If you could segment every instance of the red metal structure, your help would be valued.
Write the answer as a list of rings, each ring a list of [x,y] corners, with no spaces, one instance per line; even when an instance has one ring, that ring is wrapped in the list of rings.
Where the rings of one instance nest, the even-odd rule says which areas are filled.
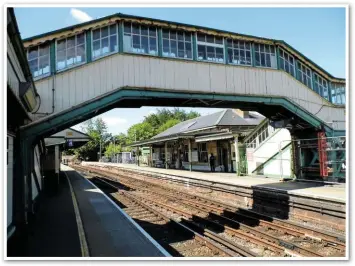
[[[327,144],[325,134],[325,132],[318,132],[318,151],[319,155],[320,171],[320,176],[324,177],[328,177],[327,156],[327,152],[326,147],[327,149]]]

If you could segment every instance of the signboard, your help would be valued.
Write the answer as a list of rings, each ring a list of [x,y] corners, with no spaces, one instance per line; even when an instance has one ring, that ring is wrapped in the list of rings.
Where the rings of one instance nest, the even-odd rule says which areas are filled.
[[[66,134],[66,136],[73,136],[73,132],[71,131],[67,131]]]

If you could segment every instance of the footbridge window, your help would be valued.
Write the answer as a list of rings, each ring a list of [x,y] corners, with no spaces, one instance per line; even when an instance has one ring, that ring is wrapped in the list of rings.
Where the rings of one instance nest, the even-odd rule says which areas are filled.
[[[251,43],[247,42],[234,40],[231,39],[227,41],[228,53],[228,63],[240,65],[252,65],[251,52]]]
[[[92,54],[93,58],[97,58],[106,55],[113,53],[118,51],[118,41],[117,24],[107,26],[97,29],[93,30],[92,35]]]
[[[328,89],[328,85],[326,80],[321,77],[317,74],[314,75],[315,81],[314,85],[314,90],[323,97],[329,101]]]
[[[261,67],[277,68],[275,47],[271,45],[261,44],[256,44],[254,45],[255,49],[255,65]]]
[[[168,30],[164,29],[163,32],[162,36],[163,40],[163,56],[172,57],[182,58],[187,59],[192,59],[192,37],[191,33],[176,31]]]
[[[198,56],[198,60],[215,62],[224,63],[224,41],[222,37],[216,37],[212,35],[198,34],[197,35],[197,40]]]
[[[281,49],[280,50],[280,68],[282,69],[288,73],[295,77],[295,61],[293,56],[292,56],[288,53]]]
[[[27,56],[30,68],[32,75],[34,78],[43,77],[49,75],[50,75],[50,45],[48,44],[43,44],[41,45],[29,48],[27,52]]]
[[[300,81],[304,84],[310,88],[312,88],[312,74],[311,69],[307,67],[303,64],[299,62],[298,63],[298,77],[299,81]]]
[[[57,40],[56,47],[56,60],[57,70],[61,70],[67,68],[86,62],[86,51],[85,32],[80,34],[59,40]]]
[[[346,104],[345,88],[345,84],[338,84],[334,83],[331,91],[332,99],[332,103],[336,104],[340,104],[341,105]]]
[[[157,28],[148,26],[124,22],[124,51],[129,52],[154,55],[158,55],[157,40]]]

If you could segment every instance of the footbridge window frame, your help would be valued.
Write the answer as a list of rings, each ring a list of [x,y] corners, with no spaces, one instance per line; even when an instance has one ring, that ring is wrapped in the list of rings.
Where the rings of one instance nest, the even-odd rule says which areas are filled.
[[[185,31],[177,30],[173,30],[165,28],[162,28],[162,39],[160,40],[162,44],[162,57],[173,58],[191,60],[193,60],[193,39],[192,37],[193,33]],[[176,54],[174,57],[172,54],[172,43],[174,43],[175,41],[176,47]],[[187,47],[190,46],[189,53],[190,51],[190,56],[189,58],[187,51],[188,51]],[[183,51],[184,56],[179,56],[179,52]],[[166,46],[167,48],[168,46],[169,52],[165,51]],[[172,36],[172,32],[175,32],[175,36]],[[183,45],[183,48],[180,46]],[[187,37],[189,34],[189,38]],[[166,35],[168,34],[169,36]],[[176,38],[171,38],[174,37]]]
[[[297,69],[298,75],[297,73],[298,80],[304,84],[305,85],[313,90],[313,79],[312,70],[308,67],[299,61],[297,61]]]
[[[330,101],[329,92],[329,85],[327,80],[319,75],[320,74],[314,73],[314,91],[327,100]],[[328,97],[325,97],[325,93],[326,91],[326,96]]]
[[[65,71],[65,70],[82,65],[83,64],[87,63],[87,49],[86,36],[86,32],[82,32],[71,36],[58,39],[55,40],[55,68],[57,72]],[[84,60],[78,63],[74,62],[74,63],[68,66],[67,63],[68,59],[67,58],[68,53],[66,52],[70,49],[74,49],[75,51],[75,62],[78,56],[77,50],[78,46],[82,46],[84,47],[83,54]],[[64,65],[66,65],[62,68],[58,68],[58,52],[62,52],[65,51],[65,56]],[[59,48],[58,42],[65,40],[65,48],[61,50],[58,51],[58,46]],[[74,46],[69,48],[68,47],[68,39],[73,38],[74,36]],[[83,38],[84,42],[78,44],[78,36],[83,34]]]
[[[51,74],[51,53],[50,44],[51,43],[47,42],[46,43],[40,44],[36,46],[30,47],[26,51],[28,63],[30,68],[31,73],[35,81],[36,80],[52,75]],[[31,61],[36,61],[37,72],[38,72],[42,69],[42,74],[35,75],[35,71],[32,71],[31,65]],[[41,61],[45,59],[47,56],[48,58],[48,64],[43,68],[40,68],[41,64]],[[49,53],[41,54],[41,49],[43,49],[44,47],[48,52]],[[31,52],[37,50],[35,55],[31,58]],[[43,73],[43,69],[47,68],[48,66],[48,72]],[[46,61],[42,61],[43,62],[45,62]]]
[[[283,49],[279,49],[279,55],[280,69],[288,73],[294,77],[296,77],[296,60],[291,54],[287,52]]]
[[[252,47],[253,43],[245,41],[229,39],[224,40],[227,44],[227,50],[226,52],[228,56],[227,58],[228,58],[227,64],[235,65],[252,66],[253,64],[253,54]],[[249,52],[249,61],[247,55]],[[236,61],[236,55],[238,59]]]
[[[274,45],[258,43],[255,43],[254,46],[255,66],[258,67],[264,68],[277,69],[277,62],[278,60],[276,52],[276,48]],[[269,58],[270,66],[267,64],[268,60]]]
[[[119,39],[118,24],[116,23],[112,23],[114,24],[111,24],[96,28],[91,30],[91,54],[92,60],[96,60],[119,52]],[[100,46],[100,53],[99,55],[95,55],[94,50],[94,42],[99,42]],[[107,38],[107,42],[108,52],[104,53],[102,51],[102,40]],[[111,41],[115,35],[116,37],[116,47],[113,51],[109,50],[111,49]],[[99,30],[100,36],[99,38],[94,40],[94,32]],[[102,37],[102,30],[107,27],[107,36]],[[115,25],[115,33],[111,33],[111,27]]]
[[[155,26],[151,26],[137,23],[124,21],[123,24],[123,52],[126,53],[143,54],[153,56],[158,56],[159,54],[159,40],[158,31],[159,27]],[[137,49],[142,50],[142,37],[148,39],[147,47],[148,51],[146,52],[137,51]],[[134,37],[138,37],[139,35],[139,48],[134,48]],[[152,43],[151,42],[154,38],[155,40],[155,50],[151,50]],[[131,37],[130,41],[129,50],[127,50],[127,45],[128,39],[125,37]],[[142,27],[146,28],[147,32],[147,34],[143,33],[142,35]],[[139,30],[134,32],[133,27],[134,26],[138,26]],[[125,27],[129,24],[130,26],[130,32],[126,31],[128,27]],[[156,51],[152,54],[151,51]],[[155,30],[155,35],[154,33]]]
[[[332,103],[339,105],[345,105],[346,103],[346,93],[345,84],[338,83],[334,83],[332,84],[331,93],[331,97]]]
[[[225,52],[226,54],[225,47],[225,38],[207,34],[200,33],[196,33],[196,45],[197,59],[198,61],[207,62],[217,63],[221,64],[225,64]],[[212,50],[208,51],[208,47],[209,48],[214,50],[213,54],[215,55],[211,57],[211,60],[207,59],[210,57],[207,55],[212,53]],[[222,49],[222,55],[219,60],[218,58],[220,57],[216,56],[221,53],[217,53],[217,49]],[[204,52],[205,58],[202,56],[200,59],[200,50],[202,51],[202,47],[204,47]],[[202,40],[202,37],[204,37],[204,40]],[[201,48],[199,51],[200,46]]]

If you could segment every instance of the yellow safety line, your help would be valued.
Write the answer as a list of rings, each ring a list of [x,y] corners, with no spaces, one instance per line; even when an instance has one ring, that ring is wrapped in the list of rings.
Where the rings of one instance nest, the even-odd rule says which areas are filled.
[[[68,183],[70,187],[73,204],[76,218],[76,222],[78,230],[79,238],[80,242],[81,250],[82,257],[88,257],[90,256],[88,247],[86,239],[85,233],[82,222],[79,209],[78,206],[75,194],[69,178],[66,172],[64,170],[64,173],[68,181]]]

